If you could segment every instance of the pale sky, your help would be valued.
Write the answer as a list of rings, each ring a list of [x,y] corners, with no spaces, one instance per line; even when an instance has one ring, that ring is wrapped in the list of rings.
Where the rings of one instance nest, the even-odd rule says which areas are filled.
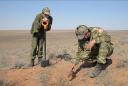
[[[128,30],[128,1],[126,0],[95,0],[97,1],[91,0],[67,0],[43,0],[39,0],[35,1],[31,0],[27,1],[23,0],[14,0],[10,1],[8,0],[4,1],[1,0],[0,3],[0,30],[30,30],[31,28],[32,23],[34,20],[34,19],[38,13],[41,13],[43,7],[49,7],[51,11],[51,16],[53,16],[53,22],[52,29],[55,30],[73,30],[79,25],[83,24],[89,26],[96,26],[101,27],[107,30]]]

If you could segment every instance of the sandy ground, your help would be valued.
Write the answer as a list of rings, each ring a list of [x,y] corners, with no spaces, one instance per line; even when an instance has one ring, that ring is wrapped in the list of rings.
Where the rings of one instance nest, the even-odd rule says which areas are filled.
[[[50,59],[51,64],[49,67],[43,68],[38,65],[36,65],[32,68],[23,69],[28,63],[30,58],[31,42],[31,36],[29,32],[30,31],[0,31],[0,86],[128,86],[128,36],[128,30],[124,31],[108,31],[108,32],[112,37],[112,41],[114,44],[115,49],[113,54],[110,58],[112,59],[112,65],[110,61],[110,64],[98,77],[94,78],[89,78],[90,73],[93,71],[94,67],[80,67],[80,63],[77,67],[78,72],[75,77],[71,82],[67,76],[70,70],[72,63],[70,62],[70,58],[75,58],[75,54],[77,50],[77,40],[74,31],[51,31],[47,33],[47,55]],[[36,62],[37,64],[37,60],[36,58]]]

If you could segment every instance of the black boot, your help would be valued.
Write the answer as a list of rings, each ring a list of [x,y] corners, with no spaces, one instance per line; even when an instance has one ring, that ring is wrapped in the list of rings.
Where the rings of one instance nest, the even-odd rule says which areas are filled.
[[[90,77],[92,78],[96,77],[100,74],[103,69],[103,65],[105,64],[101,64],[97,63],[95,69],[91,74]]]
[[[34,59],[31,59],[29,66],[29,67],[33,67],[34,65]]]
[[[42,57],[38,57],[38,64],[41,64],[42,60]]]

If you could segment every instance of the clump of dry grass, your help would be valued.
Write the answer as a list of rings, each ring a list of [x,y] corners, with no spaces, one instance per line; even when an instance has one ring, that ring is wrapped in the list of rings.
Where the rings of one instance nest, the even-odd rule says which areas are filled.
[[[27,62],[29,62],[27,57],[27,59],[23,58],[16,58],[14,62],[13,61],[12,66],[11,64],[9,68],[12,69],[21,69],[26,68],[29,63]],[[30,59],[29,58],[29,60],[30,60]]]
[[[21,62],[17,62],[9,69],[19,69],[24,68],[25,64],[26,63]]]
[[[54,52],[49,54],[49,59],[54,59],[58,58],[63,59],[66,61],[71,61],[71,59],[72,59],[70,54],[68,54],[67,49],[63,49],[60,51],[55,52],[57,53]]]
[[[120,68],[127,67],[128,65],[128,58],[127,58],[125,59],[124,59],[118,62],[117,66],[115,67]]]
[[[2,56],[0,59],[0,68],[8,66],[8,58],[6,56]]]
[[[10,85],[4,81],[0,80],[0,86],[12,86]]]

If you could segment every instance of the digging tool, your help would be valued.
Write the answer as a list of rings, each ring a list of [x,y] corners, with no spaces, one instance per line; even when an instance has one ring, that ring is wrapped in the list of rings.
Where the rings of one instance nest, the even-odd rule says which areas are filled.
[[[76,76],[76,73],[73,71],[71,71],[68,75],[68,79],[69,77],[71,82]],[[70,77],[71,77],[71,78],[70,79]]]
[[[44,57],[41,62],[41,67],[45,67],[49,65],[49,59],[46,58],[46,31],[48,24],[48,22],[44,22],[43,21],[42,26],[44,26],[44,36],[43,49],[43,55]]]
[[[69,77],[71,82],[76,76],[76,72],[73,71],[74,67],[72,67],[72,68],[69,74],[68,75],[68,79]],[[71,78],[70,79],[70,77],[71,77]]]

